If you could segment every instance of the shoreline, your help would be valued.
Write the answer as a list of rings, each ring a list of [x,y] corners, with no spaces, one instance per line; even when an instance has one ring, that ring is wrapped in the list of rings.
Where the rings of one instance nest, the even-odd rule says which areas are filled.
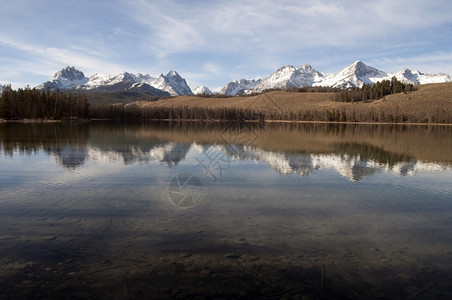
[[[397,125],[420,126],[452,126],[452,123],[432,123],[398,122],[399,123],[391,122],[369,122],[371,121],[357,122],[321,121],[286,120],[264,120],[264,123],[279,123],[308,124],[327,124],[350,125]],[[96,118],[94,119],[85,119],[63,120],[37,119],[24,119],[16,120],[0,119],[0,123],[87,123],[95,121],[115,121],[128,122],[127,120],[109,119],[102,119]],[[143,119],[137,122],[144,122],[150,121],[155,122],[194,122],[217,123],[226,123],[236,121],[234,120],[223,120],[217,119],[213,120],[197,119]],[[242,120],[246,123],[259,123],[262,121],[256,120]]]

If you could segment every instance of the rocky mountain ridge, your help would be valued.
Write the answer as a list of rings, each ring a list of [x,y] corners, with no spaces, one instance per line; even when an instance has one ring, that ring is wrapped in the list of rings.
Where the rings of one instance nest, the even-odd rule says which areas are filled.
[[[47,81],[36,88],[54,90],[58,89],[63,90],[72,90],[70,89],[93,91],[137,91],[146,92],[154,95],[163,96],[174,96],[191,95],[193,94],[185,79],[180,76],[176,71],[171,70],[166,74],[162,74],[157,77],[153,77],[148,74],[144,75],[140,73],[135,74],[127,72],[123,72],[115,76],[104,74],[95,74],[88,78],[80,71],[73,67],[68,67],[56,72],[52,81]]]

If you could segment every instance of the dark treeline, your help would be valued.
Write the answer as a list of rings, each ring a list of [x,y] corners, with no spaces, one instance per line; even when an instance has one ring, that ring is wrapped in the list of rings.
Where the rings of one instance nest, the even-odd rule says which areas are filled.
[[[317,109],[301,111],[279,112],[271,113],[264,116],[265,120],[276,120],[320,122],[361,122],[384,123],[435,123],[452,124],[452,115],[448,114],[446,110],[439,108],[434,111],[427,112],[420,110],[414,114],[405,113],[397,108],[389,110],[381,109],[383,108],[359,109],[354,109],[357,107],[347,107],[349,108],[329,109]]]
[[[84,94],[62,93],[58,91],[41,90],[28,88],[13,90],[9,85],[3,88],[0,100],[0,118],[9,119],[24,119],[28,118],[35,119],[57,119],[80,118],[85,118],[89,117],[89,102]]]
[[[372,85],[368,84],[364,84],[361,88],[354,88],[350,90],[341,90],[333,96],[334,101],[347,102],[358,102],[362,101],[365,102],[369,100],[374,100],[379,99],[387,95],[399,93],[403,92],[405,93],[414,91],[417,88],[412,84],[407,84],[403,83],[396,79],[397,78],[393,76],[391,80],[385,80],[376,83]]]
[[[216,108],[194,107],[187,106],[173,107],[160,107],[156,106],[144,107],[134,104],[125,105],[121,104],[116,104],[114,105],[94,105],[90,107],[90,114],[91,118],[111,119],[132,120],[173,120],[177,121],[182,120],[197,120],[201,121],[224,120],[245,120],[262,122],[266,119],[263,113],[256,110],[235,108]]]

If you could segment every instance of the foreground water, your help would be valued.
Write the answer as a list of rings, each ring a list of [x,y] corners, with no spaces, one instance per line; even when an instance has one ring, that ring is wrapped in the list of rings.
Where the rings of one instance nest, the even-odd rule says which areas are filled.
[[[0,298],[194,298],[329,299],[333,298],[416,299],[452,298],[452,127],[340,125],[154,123],[142,124],[100,123],[84,124],[40,124],[0,123]]]

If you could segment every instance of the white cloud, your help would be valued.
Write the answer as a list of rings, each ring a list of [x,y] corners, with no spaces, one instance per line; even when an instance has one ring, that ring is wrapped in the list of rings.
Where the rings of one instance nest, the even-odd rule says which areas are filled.
[[[185,2],[169,1],[159,4],[142,0],[133,2],[133,9],[129,11],[130,17],[147,26],[149,30],[150,39],[154,39],[151,47],[161,55],[206,49],[221,51],[248,51],[258,46],[261,52],[271,52],[275,49],[278,54],[287,49],[302,48],[307,45],[319,47],[323,46],[354,45],[390,37],[400,37],[401,32],[412,32],[449,21],[450,17],[447,9],[419,1],[279,1],[235,1],[208,3],[198,2],[193,6],[188,6]],[[444,4],[450,8],[452,4]]]

